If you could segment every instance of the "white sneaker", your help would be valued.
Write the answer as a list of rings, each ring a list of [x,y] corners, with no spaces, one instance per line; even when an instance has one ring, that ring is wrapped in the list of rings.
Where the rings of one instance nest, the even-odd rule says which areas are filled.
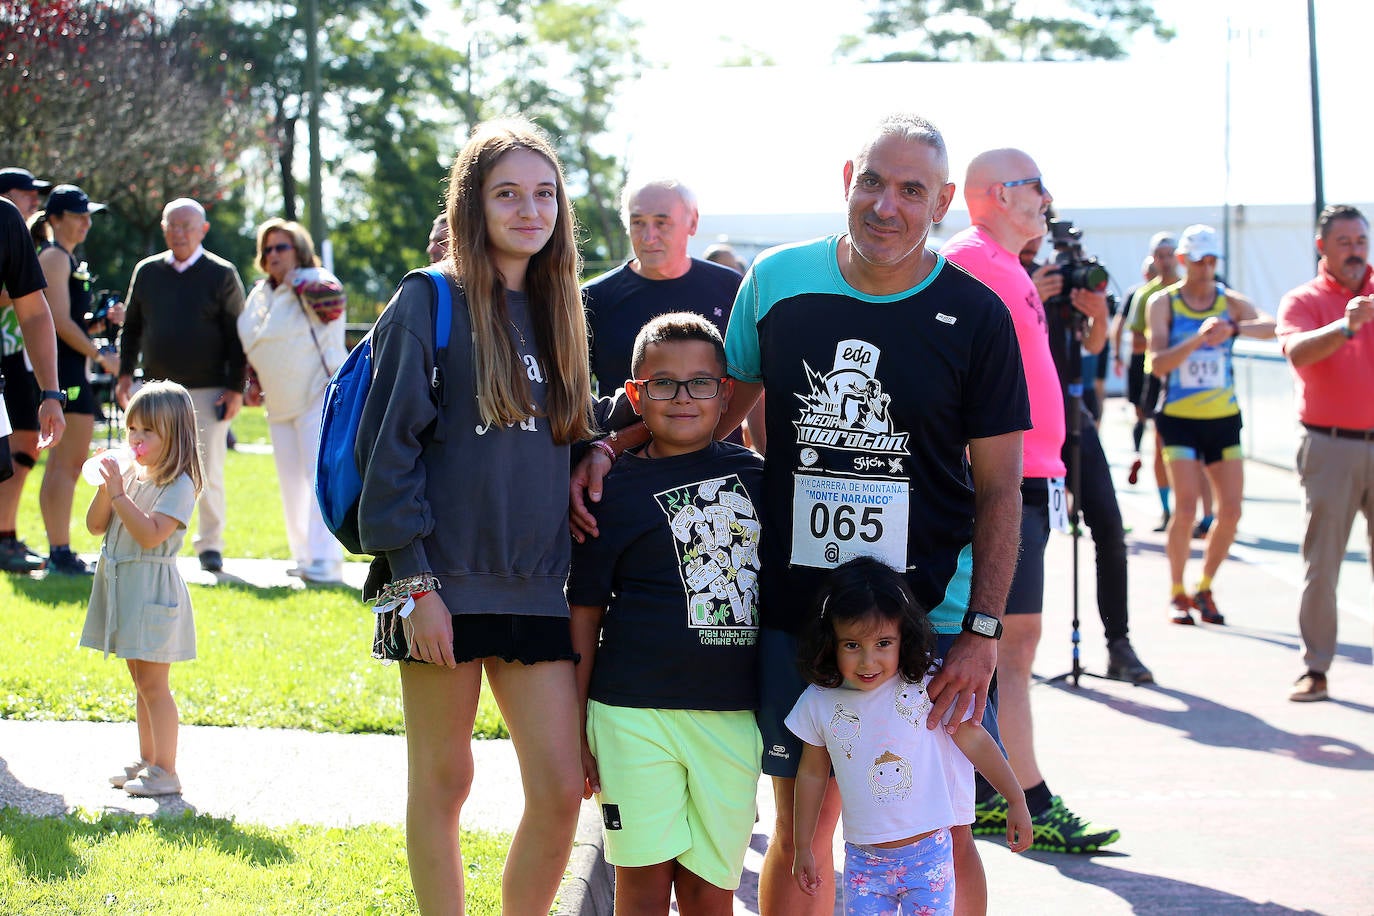
[[[142,770],[137,777],[126,782],[123,787],[130,796],[149,797],[182,793],[180,779],[174,774],[169,774],[161,767],[150,765]]]
[[[150,764],[146,761],[141,759],[122,768],[122,772],[109,778],[109,783],[116,788],[122,788],[131,780],[137,777],[142,769]]]
[[[342,563],[326,560],[314,560],[307,564],[303,569],[300,575],[301,579],[308,583],[329,585],[342,583]]]

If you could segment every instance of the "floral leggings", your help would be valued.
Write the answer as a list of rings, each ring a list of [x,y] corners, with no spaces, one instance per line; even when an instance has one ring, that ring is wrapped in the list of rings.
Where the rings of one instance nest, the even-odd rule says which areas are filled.
[[[948,830],[942,828],[927,838],[909,846],[889,849],[845,843],[844,913],[853,916],[952,916],[954,903],[955,888],[951,838]]]

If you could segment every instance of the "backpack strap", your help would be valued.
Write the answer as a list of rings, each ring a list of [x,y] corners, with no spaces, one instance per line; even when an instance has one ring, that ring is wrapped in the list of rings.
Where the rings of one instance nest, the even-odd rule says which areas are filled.
[[[419,271],[428,277],[435,289],[436,294],[435,315],[435,363],[431,376],[431,393],[438,405],[442,406],[446,405],[446,393],[442,369],[446,362],[447,351],[451,333],[452,315],[452,298],[449,280],[440,268],[430,266]]]

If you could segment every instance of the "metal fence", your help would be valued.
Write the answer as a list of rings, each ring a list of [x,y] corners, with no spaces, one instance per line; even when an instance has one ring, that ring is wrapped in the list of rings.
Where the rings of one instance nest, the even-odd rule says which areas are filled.
[[[1292,373],[1276,341],[1259,341],[1237,340],[1234,350],[1234,368],[1237,394],[1244,422],[1242,441],[1246,457],[1278,467],[1294,469],[1300,430],[1295,405]]]

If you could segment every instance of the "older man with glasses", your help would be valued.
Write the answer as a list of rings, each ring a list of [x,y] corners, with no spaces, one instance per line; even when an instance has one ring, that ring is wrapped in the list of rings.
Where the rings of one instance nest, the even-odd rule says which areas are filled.
[[[132,394],[133,372],[141,362],[145,378],[172,380],[188,388],[195,406],[198,443],[204,464],[204,489],[198,505],[198,530],[194,541],[202,569],[214,573],[222,571],[226,507],[224,472],[229,424],[242,406],[246,361],[236,325],[246,295],[235,265],[205,250],[202,243],[210,227],[203,207],[196,201],[183,197],[165,205],[161,224],[169,249],[141,261],[134,269],[126,302],[126,315],[120,342],[120,370],[115,394],[122,407]]]

